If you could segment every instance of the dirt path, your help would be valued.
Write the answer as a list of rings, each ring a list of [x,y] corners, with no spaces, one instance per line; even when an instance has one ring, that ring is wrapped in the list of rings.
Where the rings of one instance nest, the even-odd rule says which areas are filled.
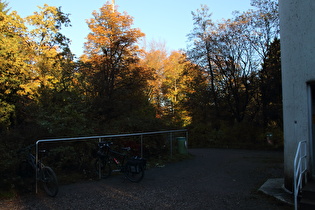
[[[125,181],[122,176],[114,176],[104,180],[73,184],[65,186],[61,186],[59,194],[54,198],[50,198],[43,194],[25,196],[8,201],[0,201],[0,209],[118,209],[221,209],[240,209],[244,210],[249,209],[261,210],[270,209],[293,209],[293,207],[283,204],[274,199],[257,192],[257,190],[267,179],[283,177],[283,152],[218,149],[191,149],[190,151],[195,157],[191,159],[176,163],[169,164],[162,168],[156,168],[147,170],[143,181],[139,183],[132,183]]]

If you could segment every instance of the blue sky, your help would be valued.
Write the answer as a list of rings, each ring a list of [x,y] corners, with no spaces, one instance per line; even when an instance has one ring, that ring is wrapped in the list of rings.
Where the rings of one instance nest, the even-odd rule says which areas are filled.
[[[191,11],[196,11],[203,4],[207,5],[212,13],[213,20],[227,19],[232,17],[232,12],[236,10],[243,11],[250,9],[250,0],[162,0],[116,0],[116,4],[119,12],[125,11],[134,18],[134,27],[140,28],[146,35],[146,42],[148,43],[153,40],[160,42],[165,42],[167,50],[173,50],[186,49],[187,41],[187,35],[193,28],[193,24]],[[89,32],[86,22],[86,20],[92,18],[91,14],[93,10],[97,10],[108,1],[106,0],[6,0],[11,8],[11,10],[16,10],[20,16],[24,17],[30,15],[35,11],[38,10],[37,6],[42,6],[46,3],[51,6],[61,6],[63,13],[69,13],[72,27],[63,29],[62,33],[72,40],[71,47],[72,52],[78,56],[82,55],[85,38]]]

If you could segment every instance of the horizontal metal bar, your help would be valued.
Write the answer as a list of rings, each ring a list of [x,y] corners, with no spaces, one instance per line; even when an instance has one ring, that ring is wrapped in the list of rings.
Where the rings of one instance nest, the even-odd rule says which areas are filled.
[[[66,141],[83,140],[93,139],[106,138],[122,137],[135,136],[147,135],[154,134],[170,133],[179,132],[186,132],[187,130],[188,129],[184,129],[180,130],[176,130],[162,131],[150,132],[140,133],[124,134],[106,135],[101,136],[97,136],[81,137],[64,138],[54,139],[47,139],[39,140],[35,143],[37,144],[41,142],[45,142],[62,141]]]

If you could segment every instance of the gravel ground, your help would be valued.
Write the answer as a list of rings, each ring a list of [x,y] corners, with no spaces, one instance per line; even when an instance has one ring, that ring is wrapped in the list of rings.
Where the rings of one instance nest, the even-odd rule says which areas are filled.
[[[283,153],[271,151],[235,150],[227,149],[192,149],[188,151],[196,157],[180,162],[168,164],[164,167],[147,170],[144,179],[139,183],[134,183],[124,180],[122,175],[113,176],[105,180],[94,181],[90,181],[68,185],[60,186],[59,194],[54,198],[47,197],[43,192],[36,195],[34,193],[9,200],[0,200],[0,209],[66,209],[145,209],[196,209],[200,210],[207,209],[238,209],[242,210],[251,209],[260,210],[293,209],[293,207],[282,203],[257,191],[260,186],[269,178],[276,178],[283,177]]]

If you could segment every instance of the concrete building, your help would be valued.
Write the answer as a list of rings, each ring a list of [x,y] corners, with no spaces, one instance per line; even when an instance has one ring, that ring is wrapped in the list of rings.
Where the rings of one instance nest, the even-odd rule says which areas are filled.
[[[284,178],[285,186],[288,190],[293,191],[292,187],[293,183],[293,164],[295,155],[299,141],[305,140],[307,141],[309,156],[308,156],[310,172],[310,176],[315,177],[315,87],[315,0],[279,0],[281,52],[282,67],[283,97],[284,143],[284,170],[285,176]]]

